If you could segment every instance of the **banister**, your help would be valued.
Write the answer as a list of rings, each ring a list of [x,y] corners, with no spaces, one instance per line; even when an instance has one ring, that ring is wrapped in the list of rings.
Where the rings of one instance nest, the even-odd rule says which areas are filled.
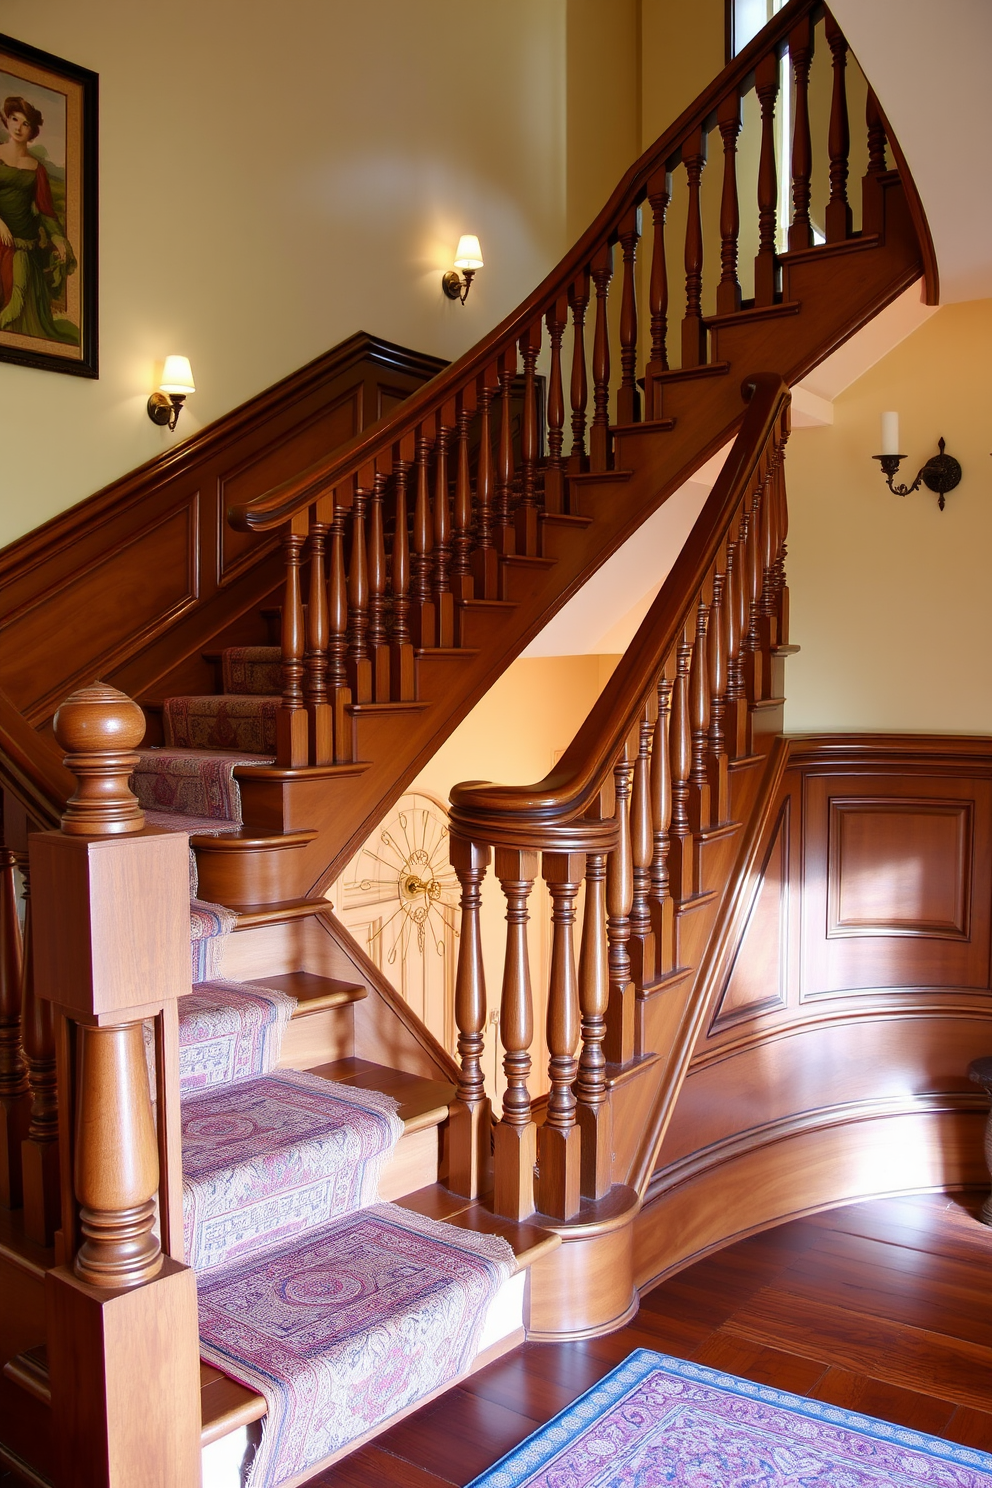
[[[498,356],[514,346],[537,318],[545,315],[585,271],[595,253],[619,239],[623,217],[646,197],[650,179],[658,169],[677,164],[682,144],[691,132],[709,127],[725,94],[746,84],[761,59],[782,49],[795,23],[808,16],[813,23],[823,11],[822,0],[790,0],[778,13],[639,159],[628,170],[597,217],[575,245],[526,300],[481,341],[405,401],[400,409],[364,430],[330,458],[321,459],[298,476],[249,503],[233,503],[228,509],[229,522],[240,531],[266,531],[283,524],[324,494],[354,476],[360,466],[376,461],[388,462],[400,436],[439,412],[442,405],[471,383]],[[916,190],[906,178],[907,191],[912,199]]]
[[[687,614],[724,539],[725,530],[791,397],[779,374],[763,373],[749,377],[742,387],[742,396],[749,401],[743,424],[713,488],[687,540],[641,626],[587,718],[553,770],[539,783],[518,787],[470,781],[452,787],[451,831],[489,841],[494,829],[518,831],[524,826],[558,828],[574,821],[588,809],[638,717],[647,689],[676,643]]]

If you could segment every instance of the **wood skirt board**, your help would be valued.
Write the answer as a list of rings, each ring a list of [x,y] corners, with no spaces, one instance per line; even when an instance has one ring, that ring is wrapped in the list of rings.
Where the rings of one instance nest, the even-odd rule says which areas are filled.
[[[924,1190],[979,1186],[989,1182],[983,1155],[984,1117],[981,1111],[949,1112],[906,1112],[811,1129],[751,1149],[722,1161],[717,1154],[711,1167],[647,1201],[634,1226],[634,1268],[637,1285],[642,1288],[715,1249],[787,1219],[868,1198]]]

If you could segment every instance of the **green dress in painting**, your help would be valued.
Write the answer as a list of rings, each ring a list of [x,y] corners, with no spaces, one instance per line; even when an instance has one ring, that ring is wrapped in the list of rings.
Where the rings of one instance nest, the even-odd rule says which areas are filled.
[[[66,238],[57,214],[47,173],[41,162],[35,170],[13,167],[0,160],[0,221],[6,224],[14,240],[9,246],[0,242],[0,330],[40,339],[79,345],[79,329],[70,320],[56,316],[52,303],[60,299],[66,277],[76,269],[76,261],[67,242],[65,261],[61,261],[51,245],[54,238]]]

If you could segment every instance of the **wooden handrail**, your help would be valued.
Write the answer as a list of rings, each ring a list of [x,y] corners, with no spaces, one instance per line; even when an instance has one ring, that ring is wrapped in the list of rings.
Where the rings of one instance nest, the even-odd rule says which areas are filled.
[[[320,460],[303,473],[249,503],[233,503],[228,509],[228,518],[238,531],[265,531],[284,524],[330,490],[352,478],[363,465],[391,459],[393,447],[400,438],[439,413],[444,405],[469,386],[499,355],[512,351],[530,326],[553,309],[606,246],[619,240],[625,216],[646,198],[651,177],[679,162],[683,142],[691,133],[708,127],[725,95],[748,82],[760,60],[783,49],[793,28],[806,17],[813,23],[824,10],[822,0],[791,0],[628,170],[602,210],[578,242],[524,302],[474,347],[402,404],[402,408],[363,431],[330,458]],[[914,197],[915,190],[906,179],[907,190]]]
[[[468,781],[452,788],[452,828],[470,839],[477,835],[484,841],[494,827],[519,829],[525,822],[537,829],[573,822],[587,810],[636,721],[644,700],[645,690],[676,643],[690,608],[718,551],[729,520],[757,466],[769,438],[790,400],[789,390],[780,375],[767,373],[753,375],[742,387],[742,396],[749,401],[744,421],[721,472],[685,544],[641,626],[583,725],[552,771],[537,784],[518,787]]]

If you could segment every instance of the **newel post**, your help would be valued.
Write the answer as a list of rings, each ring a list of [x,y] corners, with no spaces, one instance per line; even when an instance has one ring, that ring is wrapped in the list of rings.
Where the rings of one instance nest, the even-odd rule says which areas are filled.
[[[137,704],[100,682],[75,693],[56,714],[55,732],[79,785],[62,818],[62,830],[30,838],[35,995],[52,1005],[57,1027],[59,1102],[63,1116],[63,1264],[47,1273],[46,1296],[52,1419],[56,1442],[56,1488],[127,1488],[150,1477],[176,1488],[193,1488],[200,1483],[199,1361],[195,1275],[182,1264],[181,1178],[175,1129],[178,1112],[176,1000],[189,989],[188,858],[185,837],[149,829],[127,783],[145,724]],[[158,1095],[153,1108],[143,1034],[144,1021],[154,1021]],[[156,1199],[162,1240],[155,1232]]]

